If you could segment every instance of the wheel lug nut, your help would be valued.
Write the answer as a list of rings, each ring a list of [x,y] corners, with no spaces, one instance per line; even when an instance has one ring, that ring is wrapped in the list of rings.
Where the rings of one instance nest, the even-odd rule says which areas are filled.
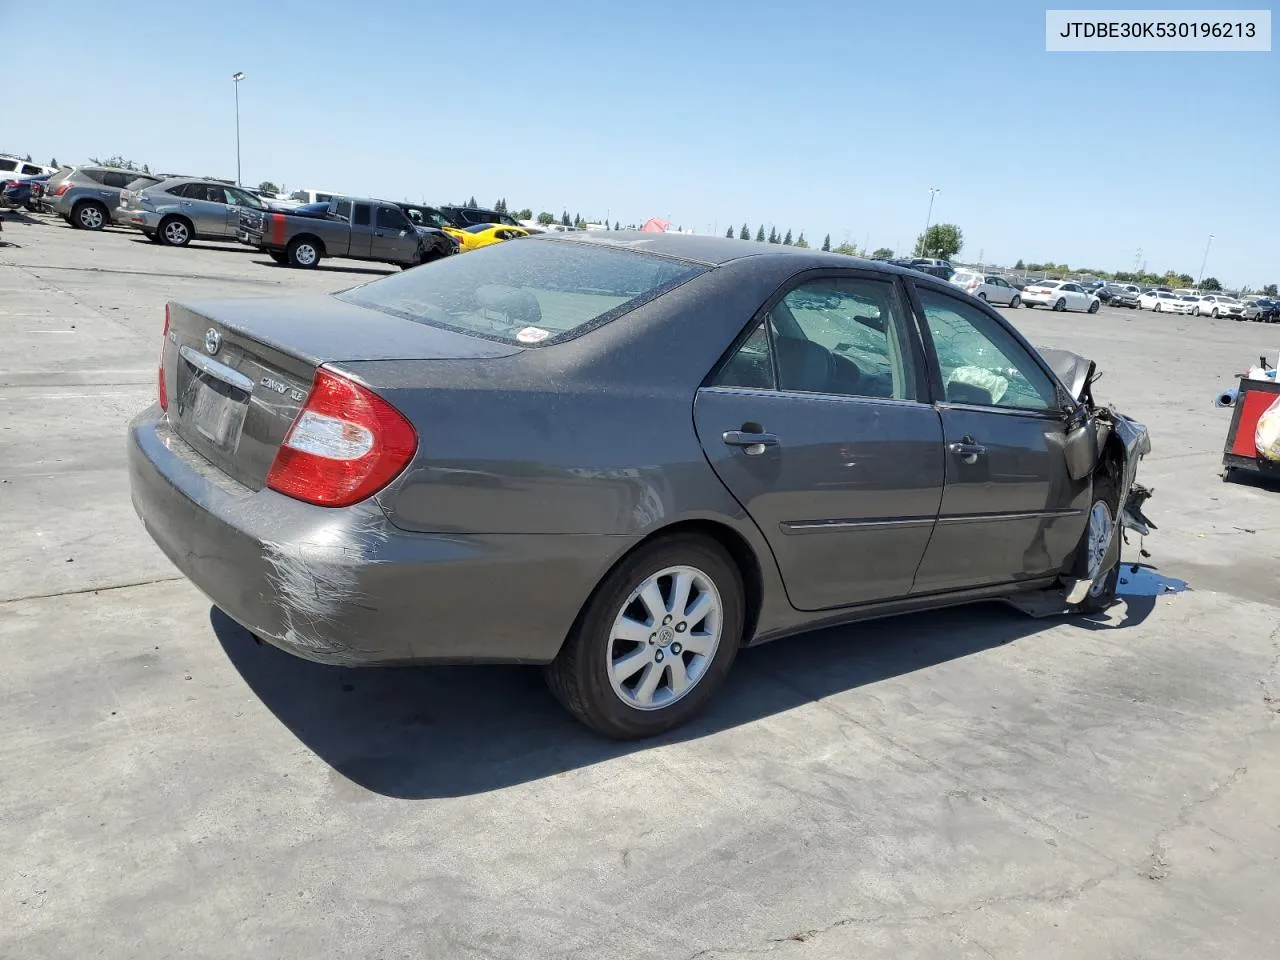
[[[649,644],[652,645],[656,643],[657,636],[656,632],[650,635]]]
[[[673,654],[680,654],[682,650],[682,647],[680,643],[676,642],[671,645],[671,650]]]
[[[673,619],[671,615],[667,615],[663,618],[662,623],[664,626],[670,624]]]
[[[680,622],[675,626],[676,631],[682,633],[687,629],[687,624],[684,622]]]
[[[664,653],[659,649],[655,654],[654,658],[656,662],[662,662],[664,658]]]

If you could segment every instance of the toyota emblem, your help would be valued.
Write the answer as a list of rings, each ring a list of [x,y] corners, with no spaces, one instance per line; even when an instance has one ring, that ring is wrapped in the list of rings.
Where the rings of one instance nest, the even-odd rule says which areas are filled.
[[[206,333],[204,339],[204,345],[207,353],[214,356],[219,350],[221,342],[221,335],[213,328],[209,328]]]

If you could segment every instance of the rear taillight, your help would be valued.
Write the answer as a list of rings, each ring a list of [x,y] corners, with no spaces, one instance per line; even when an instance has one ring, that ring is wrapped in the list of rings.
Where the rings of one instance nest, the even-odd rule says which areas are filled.
[[[71,188],[71,182],[65,181],[55,188],[52,196],[59,197],[66,193]]]
[[[167,343],[170,329],[170,313],[168,304],[165,305],[165,318],[158,372],[158,401],[162,410],[167,412],[168,402],[164,365],[165,344]]]
[[[375,494],[405,468],[417,449],[418,437],[413,427],[392,405],[365,387],[345,377],[323,369],[318,371],[307,399],[277,453],[267,478],[269,488],[306,502],[333,507],[348,506]]]

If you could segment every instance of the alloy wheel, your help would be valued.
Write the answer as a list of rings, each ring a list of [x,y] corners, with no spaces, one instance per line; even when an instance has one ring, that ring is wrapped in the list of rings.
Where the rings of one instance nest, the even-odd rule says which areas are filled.
[[[181,246],[185,244],[189,238],[189,231],[185,224],[180,221],[175,220],[167,224],[164,229],[164,234],[166,241],[172,245]]]
[[[1088,595],[1096,597],[1101,593],[1105,585],[1105,579],[1101,567],[1111,540],[1114,523],[1110,507],[1106,502],[1099,500],[1093,504],[1089,517],[1087,548],[1088,552],[1088,576],[1092,581]]]
[[[79,220],[84,229],[95,230],[101,229],[104,224],[104,220],[102,212],[100,208],[91,204],[82,207],[78,215]]]
[[[694,566],[670,566],[648,576],[624,602],[609,631],[606,663],[610,684],[617,698],[636,710],[651,711],[668,707],[688,694],[703,679],[715,656],[723,628],[724,608],[720,593],[710,577]]]
[[[311,244],[304,243],[298,245],[295,249],[295,259],[300,265],[309,266],[315,263],[317,257],[315,248]]]

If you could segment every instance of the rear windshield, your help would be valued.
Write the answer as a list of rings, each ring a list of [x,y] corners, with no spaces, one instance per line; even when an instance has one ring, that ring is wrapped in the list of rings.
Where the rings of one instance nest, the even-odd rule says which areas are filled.
[[[613,247],[578,242],[533,239],[504,243],[445,259],[338,294],[339,299],[413,320],[507,343],[543,345],[567,339],[609,321],[707,270],[706,266]]]

